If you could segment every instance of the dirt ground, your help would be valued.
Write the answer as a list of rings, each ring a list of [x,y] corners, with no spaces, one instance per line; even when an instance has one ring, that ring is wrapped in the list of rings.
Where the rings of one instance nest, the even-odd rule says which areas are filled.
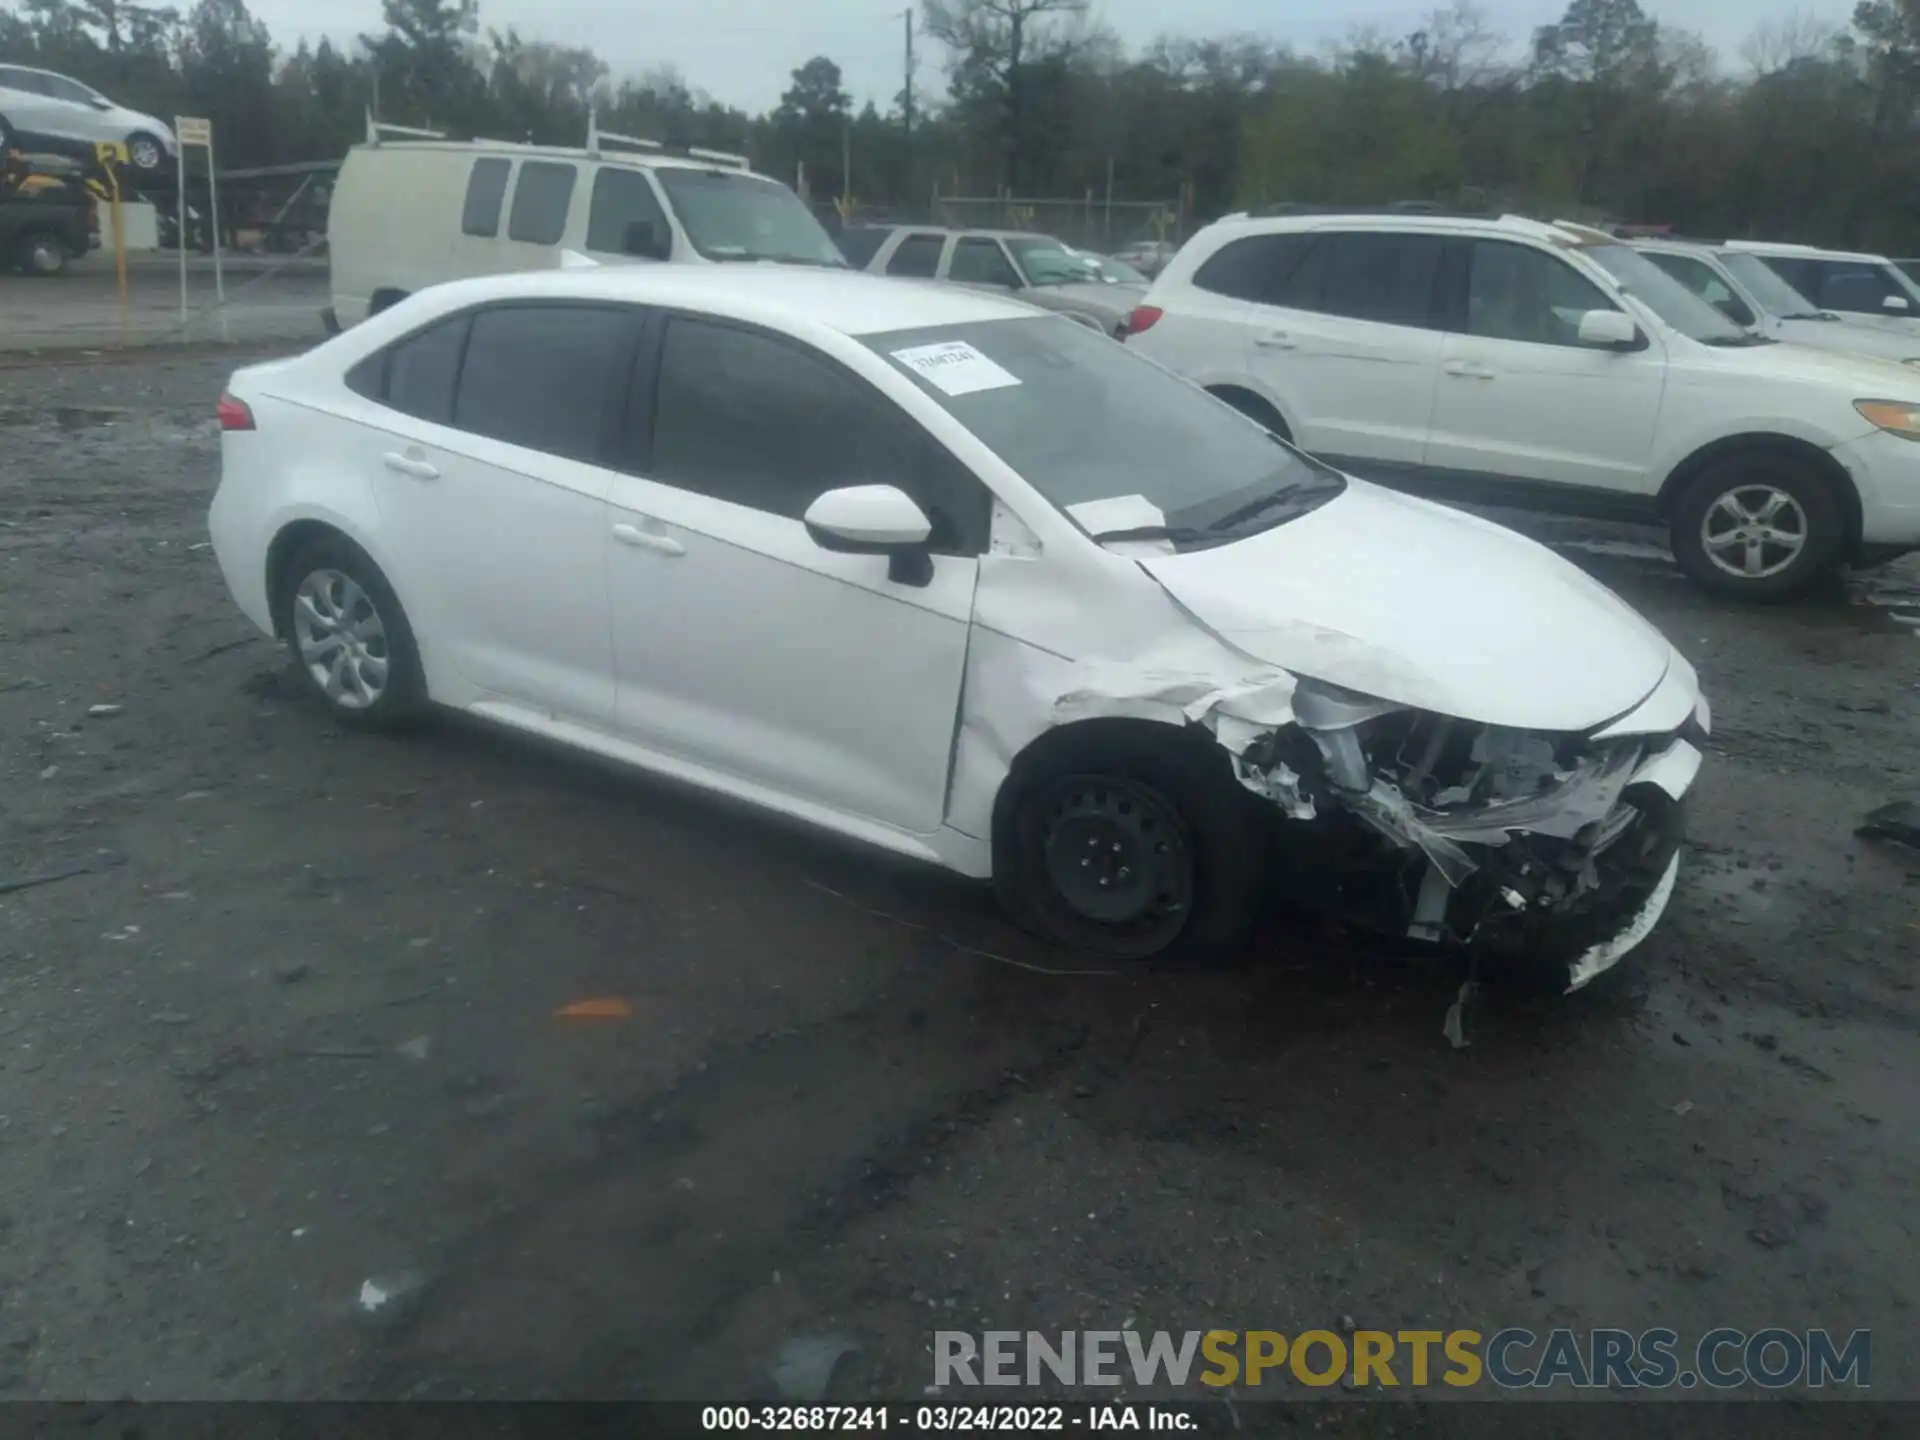
[[[233,355],[0,367],[0,882],[83,866],[87,873],[0,895],[0,1389],[9,1398],[720,1397],[766,1394],[790,1342],[839,1335],[859,1344],[848,1393],[920,1397],[933,1329],[1626,1327],[1872,1328],[1874,1395],[1920,1399],[1915,1320],[1920,854],[1852,835],[1864,811],[1920,790],[1920,634],[1920,568],[1797,607],[1740,609],[1694,592],[1638,531],[1524,520],[1646,611],[1700,667],[1717,715],[1681,886],[1667,921],[1617,981],[1563,1002],[1474,1006],[1463,1051],[1441,1037],[1454,979],[1380,958],[1316,926],[1283,922],[1242,972],[1196,978],[1059,973],[1068,962],[1004,928],[981,892],[698,796],[452,721],[401,741],[345,735],[305,702],[226,596],[204,534],[218,463],[212,407]],[[561,1006],[615,997],[626,1018],[557,1019]]]

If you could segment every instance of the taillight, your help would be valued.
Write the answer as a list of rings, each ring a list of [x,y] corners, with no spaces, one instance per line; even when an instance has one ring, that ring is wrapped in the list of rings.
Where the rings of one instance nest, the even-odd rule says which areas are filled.
[[[238,431],[251,431],[256,428],[252,412],[246,404],[230,395],[223,394],[218,401],[217,410],[221,430],[225,432]]]
[[[1162,318],[1164,312],[1159,306],[1143,305],[1133,309],[1127,318],[1121,338],[1142,333],[1149,329]]]

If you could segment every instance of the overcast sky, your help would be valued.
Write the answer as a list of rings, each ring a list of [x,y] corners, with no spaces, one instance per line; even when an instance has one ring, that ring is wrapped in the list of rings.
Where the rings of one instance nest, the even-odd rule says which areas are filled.
[[[667,62],[680,68],[691,86],[756,112],[775,104],[793,69],[817,53],[838,61],[857,103],[873,98],[884,109],[901,87],[904,0],[629,0],[479,0],[482,28],[519,27],[524,36],[592,46],[619,77]],[[1309,50],[1362,26],[1376,26],[1393,36],[1407,33],[1435,8],[1435,0],[1188,0],[1177,8],[1158,0],[1091,0],[1093,17],[1136,48],[1171,28],[1194,37],[1253,32]],[[1760,24],[1795,13],[1842,25],[1852,13],[1853,0],[1642,0],[1643,7],[1658,20],[1703,34],[1728,66],[1738,66],[1740,43]],[[252,8],[286,49],[303,37],[344,39],[381,30],[379,0],[249,0]],[[1518,46],[1536,26],[1560,18],[1566,0],[1480,0],[1494,28]],[[937,47],[923,45],[916,84],[931,91],[945,91]]]

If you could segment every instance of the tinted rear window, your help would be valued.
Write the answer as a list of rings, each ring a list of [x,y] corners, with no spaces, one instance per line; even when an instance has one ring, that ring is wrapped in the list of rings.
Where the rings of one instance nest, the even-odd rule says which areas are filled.
[[[870,263],[888,234],[887,230],[874,228],[860,228],[842,231],[835,238],[836,245],[851,266],[863,269]]]
[[[576,179],[576,167],[570,164],[545,161],[527,161],[522,164],[515,189],[509,225],[510,240],[539,244],[556,244],[564,234],[571,195]]]
[[[939,258],[944,245],[944,237],[939,235],[916,235],[905,236],[888,260],[886,272],[891,275],[913,277],[934,277],[937,273]]]
[[[625,349],[632,313],[607,306],[509,306],[476,315],[460,376],[453,422],[458,428],[539,451],[590,462],[600,456],[611,379]]]
[[[433,327],[400,344],[389,353],[385,398],[389,405],[408,414],[438,423],[449,423],[453,409],[453,396],[468,326],[466,316]]]
[[[502,158],[483,158],[475,161],[471,170],[463,212],[462,231],[469,236],[492,237],[497,234],[511,163]]]
[[[1191,282],[1200,289],[1232,298],[1272,304],[1313,237],[1303,234],[1277,234],[1246,237],[1229,243],[1200,266]]]

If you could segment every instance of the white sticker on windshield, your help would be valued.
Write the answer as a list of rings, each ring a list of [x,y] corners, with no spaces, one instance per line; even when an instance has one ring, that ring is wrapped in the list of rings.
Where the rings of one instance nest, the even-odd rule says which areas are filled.
[[[958,396],[987,390],[1017,386],[1022,382],[965,341],[949,341],[890,352],[893,358],[906,368],[916,373],[947,395]]]

